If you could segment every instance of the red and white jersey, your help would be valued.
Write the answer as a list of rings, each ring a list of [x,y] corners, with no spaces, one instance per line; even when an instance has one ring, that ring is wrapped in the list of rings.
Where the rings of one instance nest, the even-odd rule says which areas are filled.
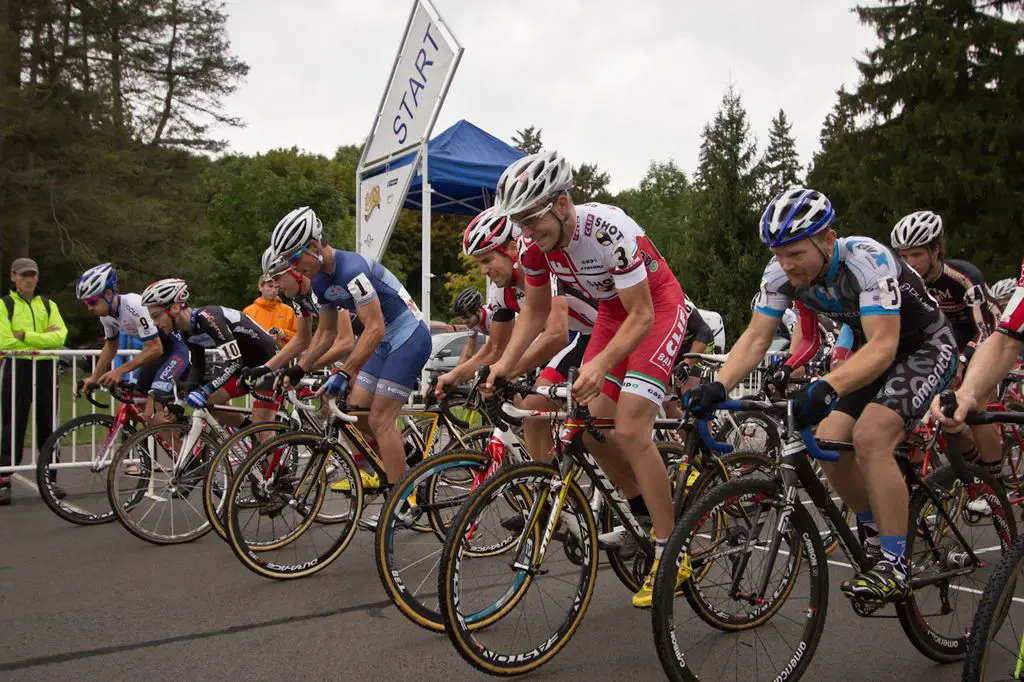
[[[678,283],[664,259],[642,228],[623,211],[613,206],[597,203],[576,205],[576,227],[568,247],[545,254],[533,241],[525,243],[520,260],[530,286],[541,286],[551,274],[558,278],[566,291],[576,291],[587,297],[602,301],[617,301],[619,291],[634,286],[647,279],[653,296],[662,287],[679,287]]]
[[[1022,263],[1022,270],[1014,293],[1007,304],[999,321],[998,330],[1019,341],[1024,342],[1024,263]]]
[[[512,286],[500,288],[492,282],[489,284],[486,302],[479,315],[480,323],[475,330],[489,335],[492,322],[512,321],[520,310],[522,302],[525,298],[525,291],[522,275],[517,273]],[[568,306],[569,319],[568,324],[569,331],[579,332],[586,335],[591,334],[597,313],[597,302],[579,297],[573,292],[564,291],[559,282],[554,276],[548,276],[551,284],[552,297],[565,296]]]

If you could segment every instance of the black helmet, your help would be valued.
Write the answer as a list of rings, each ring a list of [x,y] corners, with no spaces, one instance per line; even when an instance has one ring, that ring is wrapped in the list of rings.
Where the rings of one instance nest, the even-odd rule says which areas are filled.
[[[470,287],[461,291],[456,297],[453,308],[457,316],[465,318],[471,315],[476,315],[483,306],[483,296],[476,288]]]

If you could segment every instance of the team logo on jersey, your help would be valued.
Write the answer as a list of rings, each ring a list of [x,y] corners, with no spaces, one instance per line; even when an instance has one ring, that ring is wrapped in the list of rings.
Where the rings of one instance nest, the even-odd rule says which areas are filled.
[[[370,189],[364,196],[364,221],[369,219],[373,212],[373,211],[381,207],[381,190],[379,185],[375,184]]]
[[[347,293],[345,287],[338,285],[331,285],[324,291],[324,298],[333,301],[345,298]]]

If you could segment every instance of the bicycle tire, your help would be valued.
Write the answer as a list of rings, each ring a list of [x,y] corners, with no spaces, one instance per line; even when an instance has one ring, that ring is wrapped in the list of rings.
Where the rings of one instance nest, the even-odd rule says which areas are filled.
[[[906,601],[896,605],[897,616],[904,631],[911,643],[925,656],[938,662],[948,663],[960,660],[965,656],[969,637],[963,631],[956,636],[940,633],[926,621],[919,603],[921,590],[914,590]],[[1002,486],[984,470],[975,465],[967,464],[967,468],[973,479],[967,486],[974,489],[973,495],[983,495],[991,508],[991,517],[1003,554],[1018,536],[1012,509]],[[908,532],[906,552],[911,568],[911,580],[919,576],[925,562],[918,560],[915,549],[926,540],[921,529],[927,528],[928,518],[919,519],[931,501],[924,490],[917,490],[912,497],[909,506],[909,519],[916,532]],[[960,480],[950,464],[932,471],[925,480],[924,486],[941,491],[952,489]],[[933,562],[948,561],[955,549],[949,542],[957,542],[954,535],[939,530],[937,544],[930,531],[931,542],[936,547],[921,559],[930,558]],[[966,515],[961,514],[954,517],[958,527]],[[959,499],[963,497],[958,490],[952,493]],[[973,592],[954,589],[958,593],[969,594]],[[969,610],[972,615],[976,612],[976,605]]]
[[[476,635],[493,635],[499,622],[511,617],[512,612],[522,604],[534,582],[544,577],[539,573],[519,571],[513,585],[499,597],[500,601],[469,616],[486,617],[489,611],[498,610],[503,613],[486,628],[472,629],[458,610],[460,602],[460,584],[461,550],[470,527],[490,502],[504,497],[512,489],[530,498],[529,485],[546,485],[560,473],[550,464],[527,462],[508,467],[490,477],[474,492],[463,506],[448,535],[442,555],[438,586],[439,602],[449,638],[460,655],[476,669],[498,676],[510,676],[526,673],[547,663],[567,645],[581,622],[593,595],[596,581],[598,558],[596,521],[587,496],[575,482],[563,481],[567,504],[562,513],[575,510],[573,517],[580,526],[581,540],[585,546],[580,548],[581,584],[577,589],[566,616],[554,632],[531,650],[522,654],[508,655],[491,651]],[[532,563],[539,548],[540,523],[536,523],[522,531],[528,534],[524,550]],[[547,555],[556,558],[564,554],[561,550],[549,546]],[[470,567],[475,562],[465,562]]]
[[[451,450],[438,454],[410,469],[397,481],[381,512],[375,536],[375,557],[378,574],[386,592],[399,611],[417,625],[433,632],[443,632],[445,628],[443,618],[436,603],[436,593],[429,594],[430,599],[424,600],[419,597],[422,586],[427,584],[431,590],[436,587],[437,580],[430,581],[430,575],[426,576],[411,591],[408,577],[403,579],[400,567],[396,566],[395,546],[402,536],[399,531],[404,529],[396,511],[415,489],[418,499],[421,490],[431,487],[430,483],[439,473],[460,467],[476,470],[484,469],[490,464],[490,457],[478,452]],[[446,534],[437,536],[437,548],[443,548]],[[422,532],[415,535],[419,542],[428,543]],[[434,500],[424,500],[429,506]]]
[[[128,489],[130,496],[123,502],[118,504],[119,490],[117,475],[120,467],[127,455],[137,451],[145,441],[157,434],[171,432],[180,432],[182,441],[192,428],[190,422],[172,422],[149,426],[138,431],[125,441],[112,460],[108,473],[107,490],[109,501],[119,522],[132,535],[153,544],[162,545],[185,544],[199,539],[211,530],[209,519],[187,500],[193,491],[202,485],[201,479],[189,487],[179,481],[172,486],[170,477],[161,492],[156,490],[155,473],[167,471],[167,466],[172,466],[179,453],[169,454],[166,466],[154,461],[148,450],[140,462],[148,479],[148,488],[142,487],[143,480],[139,478],[134,490]],[[131,515],[137,505],[147,498],[157,502],[167,503],[170,510],[170,536],[143,527],[141,523],[155,507],[153,503],[137,523]],[[203,519],[183,535],[174,534],[174,499],[183,500],[179,508],[194,512],[197,519],[201,515]],[[213,453],[219,443],[205,431],[200,433],[196,445],[203,444],[204,450]],[[196,469],[208,465],[212,454],[203,459],[193,461],[198,462]],[[155,437],[156,447],[162,449],[163,443]],[[156,519],[158,524],[164,519],[164,511]],[[180,483],[181,489],[180,494],[176,489]]]
[[[1024,535],[1017,539],[1009,552],[999,561],[982,594],[976,614],[971,627],[971,636],[968,641],[962,676],[963,682],[984,682],[988,655],[992,648],[993,640],[1002,627],[1011,606],[1020,572],[1024,567]]]
[[[65,477],[62,481],[64,489],[68,496],[63,499],[58,499],[52,486],[49,466],[53,459],[53,452],[64,437],[81,428],[104,428],[109,433],[102,441],[106,443],[110,430],[116,423],[115,417],[107,414],[86,414],[77,417],[61,424],[44,443],[40,449],[36,470],[36,483],[42,499],[50,510],[64,520],[77,525],[97,525],[116,521],[115,512],[109,506],[109,498],[106,493],[106,475],[100,471],[92,472],[100,475],[103,489],[97,496],[105,501],[106,505],[103,512],[95,514],[87,513],[88,510],[73,504],[68,498],[73,496]],[[134,426],[127,422],[123,426],[123,439],[131,436],[135,431]],[[115,446],[112,441],[108,446]]]
[[[793,576],[802,575],[801,568],[806,566],[809,579],[808,608],[802,611],[800,619],[784,619],[795,624],[803,623],[800,639],[795,645],[787,644],[793,651],[785,657],[768,658],[787,662],[780,670],[765,670],[766,666],[737,661],[736,656],[766,648],[759,627],[772,618],[792,595],[792,580],[773,596],[778,606],[765,608],[753,618],[740,618],[735,614],[721,614],[730,617],[729,621],[710,614],[704,602],[694,593],[695,583],[691,577],[681,585],[689,607],[699,619],[711,627],[713,635],[709,637],[683,625],[674,607],[677,602],[676,575],[681,555],[698,533],[703,520],[711,516],[724,514],[719,507],[746,502],[765,502],[774,505],[781,497],[781,485],[777,480],[740,478],[715,487],[688,509],[673,531],[663,552],[656,576],[652,606],[652,624],[657,653],[665,673],[670,680],[691,682],[702,679],[687,663],[676,632],[691,634],[700,650],[711,655],[715,642],[724,642],[724,664],[768,676],[760,679],[798,679],[806,670],[821,639],[828,602],[828,571],[824,549],[818,529],[801,504],[794,504],[789,517],[793,536],[789,544]],[[748,646],[731,638],[759,639],[757,646]],[[772,530],[776,526],[769,520],[761,526]],[[703,669],[705,662],[696,667]]]
[[[238,467],[229,491],[225,515],[227,521],[228,541],[235,555],[246,568],[263,577],[274,579],[297,579],[317,573],[332,564],[348,547],[357,530],[357,522],[363,510],[363,487],[357,466],[348,451],[337,442],[327,442],[322,435],[305,432],[289,432],[262,443]],[[307,467],[298,478],[300,490],[303,483],[317,487],[313,503],[305,510],[299,524],[285,535],[276,537],[272,543],[252,543],[243,536],[242,513],[247,509],[256,508],[258,516],[262,513],[257,507],[243,507],[237,503],[243,487],[252,483],[252,478],[245,474],[259,465],[263,458],[275,450],[289,446],[315,448],[322,446],[330,449],[329,455],[319,462],[317,472],[311,469],[315,458],[309,458]],[[341,522],[328,524],[315,523],[328,493],[327,463],[333,458],[346,472],[350,482],[349,493],[344,496],[355,503],[345,525]],[[296,542],[313,527],[317,529],[340,529],[337,536],[320,548],[313,542],[317,557],[288,566],[267,558],[274,551],[286,548]],[[280,509],[293,508],[286,503]]]
[[[291,424],[280,422],[257,422],[237,431],[227,440],[222,443],[212,460],[203,483],[203,497],[204,509],[213,530],[222,540],[227,541],[227,531],[222,520],[226,505],[224,496],[234,476],[234,469],[228,456],[240,442],[262,432],[286,433],[294,429]],[[227,480],[218,480],[222,475],[217,474],[226,462]],[[217,484],[221,485],[221,496],[219,500],[215,499]]]

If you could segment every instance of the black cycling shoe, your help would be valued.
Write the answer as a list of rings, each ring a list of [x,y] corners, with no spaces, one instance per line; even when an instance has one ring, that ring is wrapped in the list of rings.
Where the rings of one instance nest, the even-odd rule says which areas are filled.
[[[911,594],[908,576],[887,559],[881,559],[869,570],[860,572],[842,583],[841,590],[846,597],[866,603],[883,604],[902,602]]]
[[[11,504],[12,497],[11,494],[11,487],[9,483],[2,483],[0,486],[0,506],[6,506]]]

